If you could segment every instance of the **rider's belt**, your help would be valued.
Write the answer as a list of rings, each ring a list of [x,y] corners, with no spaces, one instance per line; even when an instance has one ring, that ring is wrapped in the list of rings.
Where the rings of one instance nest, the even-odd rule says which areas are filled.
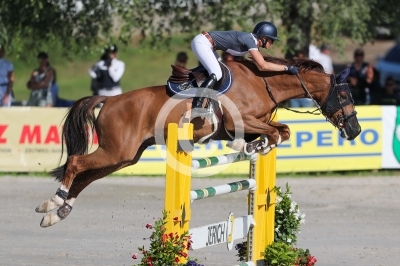
[[[202,30],[202,34],[208,39],[212,46],[212,49],[215,50],[216,50],[214,40],[212,38],[207,32],[203,31]]]

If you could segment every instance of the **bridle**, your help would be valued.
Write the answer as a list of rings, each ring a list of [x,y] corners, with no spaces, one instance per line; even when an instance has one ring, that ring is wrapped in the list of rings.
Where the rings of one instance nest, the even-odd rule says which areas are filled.
[[[353,104],[354,106],[354,100],[350,90],[347,83],[343,83],[335,84],[335,80],[333,75],[331,75],[331,88],[329,93],[323,104],[321,106],[321,110],[323,111],[323,115],[328,118],[329,117],[331,118],[334,114],[340,110],[343,111],[337,116],[336,123],[331,122],[335,126],[339,128],[343,128],[345,123],[352,117],[358,113],[354,110],[350,114],[346,114],[344,107],[348,105]],[[345,93],[349,96],[343,101],[341,101],[340,96],[343,91]],[[305,91],[307,89],[304,87]]]
[[[354,100],[351,93],[347,83],[342,83],[336,84],[334,75],[330,75],[330,83],[331,85],[329,93],[325,100],[321,105],[314,99],[305,85],[298,74],[295,75],[299,80],[303,89],[307,93],[308,97],[312,99],[317,109],[311,112],[309,111],[304,111],[304,112],[292,109],[282,105],[276,101],[265,77],[263,79],[266,85],[267,90],[270,97],[277,107],[281,106],[290,111],[297,113],[307,113],[316,115],[323,114],[327,121],[328,121],[335,127],[341,130],[344,126],[348,119],[349,119],[357,114],[357,112],[353,110],[350,114],[346,114],[344,107],[350,104],[354,104]],[[341,102],[340,96],[343,91],[348,95],[347,99]],[[339,111],[339,110],[343,111],[337,117],[336,121],[332,120],[333,115]],[[278,109],[276,107],[275,111]],[[319,113],[315,112],[319,111]]]

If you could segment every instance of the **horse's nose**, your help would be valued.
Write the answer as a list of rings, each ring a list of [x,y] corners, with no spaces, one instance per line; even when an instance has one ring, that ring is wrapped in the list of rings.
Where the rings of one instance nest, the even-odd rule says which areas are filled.
[[[347,140],[354,140],[361,132],[361,127],[358,123],[357,125],[358,126],[353,129],[355,130],[351,130],[350,134],[348,136]]]

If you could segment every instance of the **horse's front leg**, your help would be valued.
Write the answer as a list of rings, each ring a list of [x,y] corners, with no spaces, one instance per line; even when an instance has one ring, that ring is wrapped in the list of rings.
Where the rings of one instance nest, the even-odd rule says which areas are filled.
[[[290,137],[290,131],[289,127],[285,124],[282,124],[274,121],[270,121],[269,124],[270,125],[278,130],[281,137],[281,143],[289,139]],[[279,142],[278,145],[280,144]]]
[[[270,150],[278,145],[282,142],[282,138],[278,129],[252,116],[243,117],[244,126],[244,130],[246,134],[256,134],[261,135],[260,140],[256,140],[249,143],[244,143],[246,142],[242,139],[235,140],[228,146],[234,149],[245,153],[249,155],[253,154],[257,152],[264,154],[268,153]]]
[[[290,138],[290,130],[288,126],[287,125],[272,121],[271,122],[270,120],[269,125],[275,128],[279,131],[279,137],[276,143],[271,143],[267,140],[269,136],[262,135],[260,139],[261,140],[254,141],[253,145],[257,145],[259,148],[258,149],[260,154],[264,155],[270,152],[271,150]],[[251,146],[252,143],[247,144]]]

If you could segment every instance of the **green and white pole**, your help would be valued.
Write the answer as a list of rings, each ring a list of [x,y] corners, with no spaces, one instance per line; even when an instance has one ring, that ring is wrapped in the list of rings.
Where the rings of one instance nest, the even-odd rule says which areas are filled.
[[[230,183],[213,187],[209,187],[207,188],[194,190],[190,192],[191,201],[192,200],[196,200],[211,197],[218,195],[226,194],[234,192],[253,188],[257,185],[255,179],[246,179],[248,180],[244,180]]]
[[[228,154],[217,156],[192,160],[192,171],[195,170],[208,167],[233,163],[241,161],[252,160],[256,160],[258,154],[248,155],[244,153],[234,153],[232,154]]]

